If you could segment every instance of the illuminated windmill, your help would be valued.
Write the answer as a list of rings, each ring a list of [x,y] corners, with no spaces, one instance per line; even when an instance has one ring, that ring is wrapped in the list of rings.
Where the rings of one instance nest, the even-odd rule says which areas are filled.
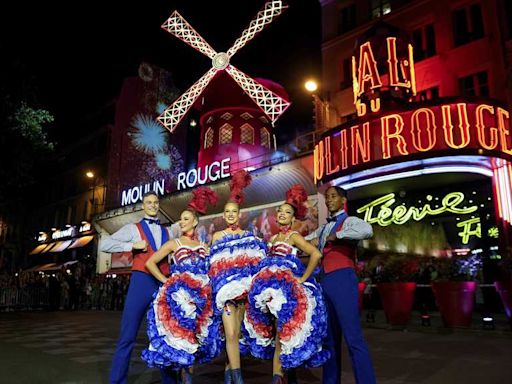
[[[244,46],[286,9],[282,1],[267,1],[262,10],[258,12],[256,17],[243,32],[228,51],[217,53],[193,28],[177,11],[173,12],[169,18],[161,27],[167,31],[207,56],[212,60],[212,68],[208,71],[158,117],[158,121],[162,124],[172,133],[185,115],[218,71],[226,71],[243,90],[258,106],[273,123],[277,120],[290,104],[289,102],[254,80],[230,64],[230,59],[238,50]]]

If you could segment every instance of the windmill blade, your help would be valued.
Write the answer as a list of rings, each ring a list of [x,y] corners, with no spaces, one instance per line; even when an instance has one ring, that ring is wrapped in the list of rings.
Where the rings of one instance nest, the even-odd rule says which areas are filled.
[[[258,12],[256,18],[251,21],[249,27],[244,30],[240,38],[237,39],[233,45],[227,52],[228,57],[230,58],[241,48],[248,42],[254,38],[265,26],[272,22],[274,18],[280,15],[287,7],[282,0],[272,0],[265,3],[264,8]]]
[[[274,123],[280,116],[287,109],[291,103],[276,94],[231,65],[229,65],[225,70],[239,85],[246,93],[259,107],[269,118]]]
[[[215,75],[218,70],[212,67],[195,83],[166,109],[157,119],[160,123],[172,133],[185,115]]]
[[[205,55],[211,59],[216,55],[216,52],[182,16],[175,10],[168,19],[162,24],[162,28],[175,36]]]

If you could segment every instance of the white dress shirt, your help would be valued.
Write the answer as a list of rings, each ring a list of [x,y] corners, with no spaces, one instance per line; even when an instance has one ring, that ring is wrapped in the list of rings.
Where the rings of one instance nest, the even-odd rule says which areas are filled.
[[[373,236],[373,230],[371,225],[363,220],[355,216],[348,216],[345,220],[340,230],[335,233],[336,237],[339,239],[351,240],[356,241],[368,239]],[[317,238],[319,238],[319,246],[321,245],[325,245],[326,239],[329,235],[336,224],[336,220],[330,221],[322,225],[304,238],[308,241]],[[322,240],[319,237],[324,227],[326,228],[323,232]],[[339,215],[344,211],[340,211],[333,216]]]
[[[100,243],[100,251],[110,253],[119,252],[130,252],[134,243],[142,240],[141,236],[136,224],[131,223],[122,227],[114,233],[102,239]],[[162,236],[161,225],[152,223],[148,225],[155,241],[158,250],[162,245]],[[169,227],[165,227],[169,234],[169,239],[178,238],[181,234],[180,228],[178,223],[174,223]]]

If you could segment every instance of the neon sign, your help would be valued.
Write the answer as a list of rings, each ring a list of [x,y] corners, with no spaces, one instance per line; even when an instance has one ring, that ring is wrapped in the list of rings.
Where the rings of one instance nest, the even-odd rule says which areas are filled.
[[[470,219],[457,223],[457,227],[463,230],[457,234],[462,238],[462,244],[468,244],[469,240],[471,236],[476,236],[481,239],[481,226],[480,217]]]
[[[123,206],[136,203],[143,200],[143,195],[150,191],[156,192],[155,193],[160,196],[164,194],[165,179],[163,179],[159,181],[157,180],[152,183],[148,183],[130,188],[122,191],[121,206]]]
[[[494,156],[512,160],[512,136],[509,112],[500,107],[488,104],[466,103],[461,102],[437,105],[406,111],[393,113],[359,124],[347,123],[328,132],[316,145],[314,151],[314,174],[315,182],[320,181],[324,182],[362,167],[366,168],[399,161],[407,161],[413,158],[426,158],[434,155],[475,154],[481,155],[486,153]]]
[[[381,100],[380,95],[381,91],[390,91],[396,93],[400,89],[407,98],[416,94],[416,87],[413,48],[411,44],[405,44],[402,39],[392,36],[388,36],[384,41],[379,40],[374,42],[368,41],[359,46],[359,58],[352,56],[352,77],[354,100],[358,116],[362,116],[366,115],[368,111],[374,112],[379,112],[381,108]],[[375,57],[374,52],[382,52],[384,43],[385,44],[387,55],[385,58],[387,63],[387,77],[380,77],[378,60],[383,61],[381,57]],[[396,49],[398,44],[401,49]]]
[[[73,226],[71,226],[64,230],[57,230],[52,233],[52,239],[59,239],[67,237],[71,237],[74,236],[76,228]]]
[[[221,161],[216,161],[203,167],[202,167],[178,174],[177,190],[195,187],[197,185],[202,185],[208,182],[212,182],[230,176],[230,158],[226,158]]]
[[[439,208],[432,208],[430,203],[425,203],[421,209],[413,206],[409,207],[403,205],[399,205],[392,208],[396,201],[394,192],[376,199],[362,207],[357,209],[357,213],[364,214],[364,220],[371,224],[375,223],[381,226],[388,226],[392,224],[396,224],[400,225],[404,224],[410,220],[419,221],[423,219],[427,216],[436,216],[448,212],[460,215],[468,214],[477,210],[478,206],[460,207],[464,199],[464,194],[461,192],[453,192],[448,194],[441,200]],[[429,202],[434,198],[430,195],[427,195],[426,200]],[[375,208],[379,208],[377,212],[373,212]]]

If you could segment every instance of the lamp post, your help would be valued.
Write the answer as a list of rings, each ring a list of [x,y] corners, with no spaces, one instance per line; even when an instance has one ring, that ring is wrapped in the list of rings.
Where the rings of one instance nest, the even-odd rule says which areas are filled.
[[[91,220],[95,213],[95,196],[96,178],[94,172],[90,171],[87,171],[85,175],[86,175],[87,178],[92,179],[93,183],[92,194],[92,205]]]
[[[318,83],[314,80],[307,80],[304,84],[305,89],[310,93],[313,99],[313,114],[315,122],[315,132],[321,132],[325,129],[325,124],[323,113],[323,102],[320,97],[316,93],[318,89]]]
[[[320,133],[341,123],[341,120],[338,112],[328,101],[324,101],[318,94],[318,83],[314,80],[307,80],[304,84],[305,89],[312,95],[314,108],[315,128],[315,132]]]

